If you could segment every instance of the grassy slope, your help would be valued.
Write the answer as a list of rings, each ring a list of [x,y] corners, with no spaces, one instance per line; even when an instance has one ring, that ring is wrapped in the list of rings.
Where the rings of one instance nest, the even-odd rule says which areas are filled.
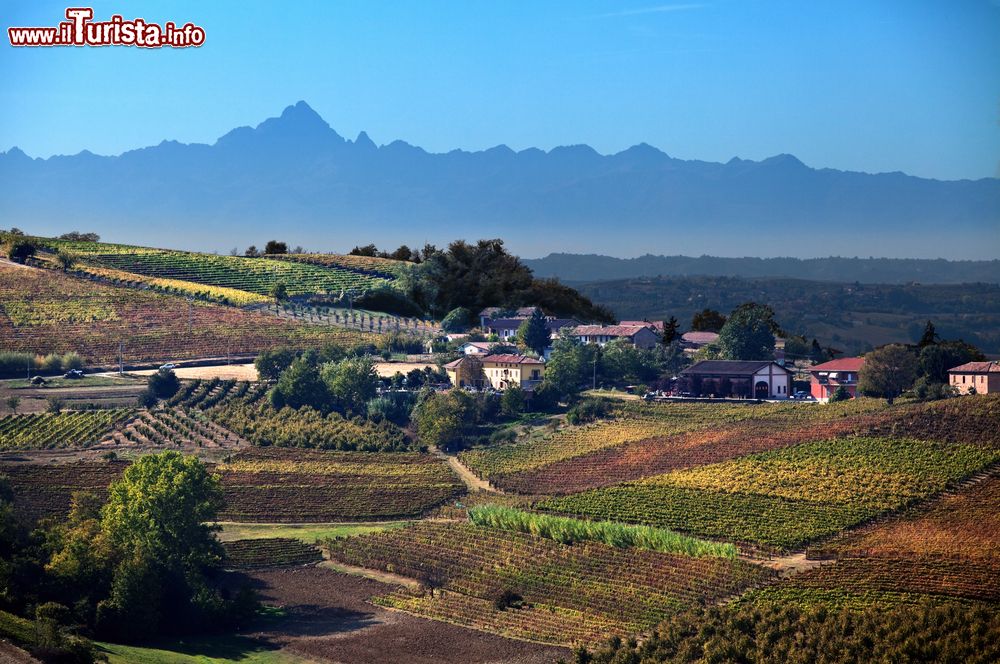
[[[218,536],[222,542],[244,539],[284,538],[293,538],[312,544],[325,539],[360,535],[403,527],[410,522],[402,521],[400,522],[364,524],[345,524],[339,523],[321,524],[283,524],[261,523],[241,523],[229,522],[221,523],[222,529]]]

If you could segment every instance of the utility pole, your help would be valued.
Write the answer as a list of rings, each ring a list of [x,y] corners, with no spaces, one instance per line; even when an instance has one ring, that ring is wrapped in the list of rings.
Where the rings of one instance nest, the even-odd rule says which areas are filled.
[[[124,344],[123,340],[120,340],[119,345],[119,375],[123,375],[123,358]]]

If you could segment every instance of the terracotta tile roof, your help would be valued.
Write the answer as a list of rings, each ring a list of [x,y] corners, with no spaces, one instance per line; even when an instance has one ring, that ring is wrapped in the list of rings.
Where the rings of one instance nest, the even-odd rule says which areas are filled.
[[[840,358],[810,367],[809,371],[813,372],[822,371],[830,371],[837,372],[841,371],[848,372],[855,372],[860,371],[865,361],[863,357],[851,357],[847,358]]]
[[[681,335],[682,341],[697,344],[708,344],[716,342],[719,336],[718,333],[706,331],[690,331]]]
[[[512,354],[500,354],[496,355],[491,355],[487,356],[482,359],[483,362],[518,364],[544,364],[541,360],[531,357]]]
[[[632,337],[637,333],[644,329],[650,329],[645,325],[612,325],[608,326],[594,325],[582,325],[575,328],[573,332],[576,336],[601,336]]]
[[[994,361],[981,361],[979,362],[970,362],[950,369],[949,373],[953,372],[958,373],[1000,373],[1000,362]]]

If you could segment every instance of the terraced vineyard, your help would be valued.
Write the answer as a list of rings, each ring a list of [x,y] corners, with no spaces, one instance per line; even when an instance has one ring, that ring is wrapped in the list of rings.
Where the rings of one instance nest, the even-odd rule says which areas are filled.
[[[298,539],[286,538],[263,538],[228,541],[224,543],[226,558],[226,567],[233,569],[255,569],[271,567],[280,567],[312,564],[322,560],[322,552],[316,547],[305,543]]]
[[[325,452],[293,449],[261,448],[238,453],[230,462],[218,466],[225,492],[226,506],[219,516],[220,520],[289,523],[375,520],[418,516],[443,502],[463,493],[464,487],[445,462],[430,455],[414,453]]]
[[[473,471],[505,490],[523,493],[562,494],[641,478],[676,469],[716,462],[756,452],[778,449],[806,441],[856,431],[862,427],[875,428],[875,418],[885,405],[874,400],[859,400],[817,409],[813,404],[766,404],[762,405],[681,403],[661,404],[629,403],[615,419],[577,427],[566,427],[551,435],[529,441],[462,452],[461,458]]]
[[[147,288],[168,294],[199,298],[230,305],[245,306],[273,303],[273,298],[258,294],[231,288],[211,286],[183,280],[151,277],[120,270],[82,264],[74,267],[72,275],[92,279],[113,285],[134,288]]]
[[[424,581],[427,586],[445,591],[413,596],[401,591],[382,598],[381,602],[407,611],[520,637],[555,643],[569,643],[644,630],[672,613],[691,606],[709,604],[771,578],[769,570],[735,559],[673,555],[638,549],[620,549],[594,542],[569,546],[531,535],[478,527],[470,524],[422,522],[410,527],[352,538],[329,541],[325,545],[331,558],[349,564],[390,571]]]
[[[251,354],[289,344],[304,348],[313,348],[335,343],[350,347],[376,341],[374,334],[327,326],[313,326],[282,320],[270,315],[134,289],[113,287],[73,278],[51,270],[30,270],[0,264],[0,348],[45,354],[77,351],[90,364],[117,365],[121,343],[126,363]]]
[[[893,439],[849,438],[807,443],[789,449],[747,456],[721,463],[669,473],[643,480],[547,500],[539,505],[544,509],[594,517],[613,518],[683,531],[698,535],[731,539],[788,549],[850,527],[884,512],[900,508],[932,494],[1000,459],[1000,451],[965,445]]]
[[[295,447],[350,451],[379,452],[405,451],[412,447],[401,428],[387,421],[377,423],[359,418],[348,419],[334,412],[325,415],[307,406],[296,410],[289,408],[277,410],[263,400],[253,404],[234,399],[208,413],[215,421],[260,446]]]
[[[268,258],[285,260],[326,267],[340,268],[390,279],[400,278],[412,264],[406,262],[377,257],[360,256],[345,254],[286,254],[284,255],[272,255]]]
[[[30,521],[53,516],[64,517],[70,509],[72,494],[77,491],[91,491],[105,500],[109,484],[121,476],[128,464],[121,461],[81,462],[61,464],[43,464],[8,462],[0,462],[0,475],[6,476],[14,494],[14,509],[18,517]]]
[[[276,283],[281,282],[287,286],[289,296],[364,290],[390,284],[390,279],[369,272],[332,263],[322,265],[270,258],[250,258],[238,256],[225,256],[101,243],[39,240],[52,248],[65,247],[89,264],[158,279],[168,279],[190,282],[268,296]]]
[[[249,442],[230,431],[216,424],[197,411],[177,407],[152,411],[143,411],[136,417],[104,438],[101,442],[105,444],[149,446],[165,446],[211,448],[237,448],[249,446]]]
[[[0,417],[0,450],[68,448],[87,445],[98,442],[101,438],[131,414],[132,410],[123,408],[107,410],[69,411],[56,414],[50,413],[25,414]]]

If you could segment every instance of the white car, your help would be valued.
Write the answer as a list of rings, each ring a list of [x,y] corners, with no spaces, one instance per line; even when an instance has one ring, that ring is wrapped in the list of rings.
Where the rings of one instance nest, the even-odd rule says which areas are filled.
[[[176,368],[176,364],[172,363],[167,363],[160,366],[158,370],[172,370]]]

